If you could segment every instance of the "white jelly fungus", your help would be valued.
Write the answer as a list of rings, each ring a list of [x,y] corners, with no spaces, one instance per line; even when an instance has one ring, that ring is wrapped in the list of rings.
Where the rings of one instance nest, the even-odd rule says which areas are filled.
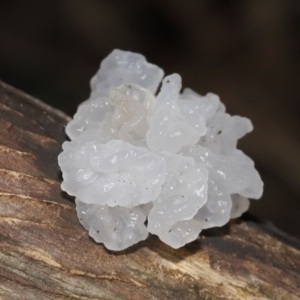
[[[164,72],[158,67],[147,62],[142,55],[118,50],[114,50],[109,56],[102,61],[99,71],[91,80],[92,93],[89,99],[81,104],[73,119],[67,126],[66,131],[71,140],[63,143],[63,152],[57,157],[63,174],[62,190],[76,197],[76,207],[79,220],[96,242],[104,243],[107,248],[113,250],[121,250],[147,238],[149,232],[157,235],[164,242],[174,248],[181,247],[197,238],[202,229],[225,225],[232,218],[238,217],[249,208],[249,198],[259,199],[262,195],[263,183],[250,158],[236,148],[238,139],[253,129],[250,119],[237,116],[231,116],[225,112],[225,107],[217,95],[210,93],[203,97],[189,89],[184,89],[181,93],[181,78],[177,73],[163,78]],[[162,86],[157,93],[157,89],[162,80]]]

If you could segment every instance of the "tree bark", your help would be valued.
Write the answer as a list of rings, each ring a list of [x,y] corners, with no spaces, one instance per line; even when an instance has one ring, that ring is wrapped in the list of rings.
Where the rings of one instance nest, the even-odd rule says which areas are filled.
[[[155,236],[150,235],[147,240],[136,245],[125,251],[114,253],[105,249],[102,244],[96,244],[78,222],[73,199],[60,190],[61,174],[56,159],[61,150],[61,145],[66,138],[65,127],[70,118],[64,114],[44,104],[5,84],[0,82],[0,299],[130,299],[288,299],[300,299],[300,242],[275,228],[273,225],[246,214],[240,219],[231,222],[222,228],[207,230],[194,242],[178,250],[173,249],[164,244]]]

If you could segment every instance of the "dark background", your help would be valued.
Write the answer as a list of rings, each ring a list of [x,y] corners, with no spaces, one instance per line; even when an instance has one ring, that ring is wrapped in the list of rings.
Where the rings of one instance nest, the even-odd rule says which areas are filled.
[[[8,1],[0,0],[0,79],[73,116],[77,105],[89,96],[89,80],[98,68],[100,61],[115,48],[143,53],[149,61],[162,67],[167,74],[177,72],[183,76],[183,84],[203,94],[210,91],[219,94],[230,114],[237,114],[251,118],[256,129],[239,143],[240,148],[254,159],[265,183],[265,192],[261,201],[252,201],[251,212],[274,223],[280,228],[300,238],[300,53],[300,0],[216,0],[196,1],[98,0],[44,0]]]

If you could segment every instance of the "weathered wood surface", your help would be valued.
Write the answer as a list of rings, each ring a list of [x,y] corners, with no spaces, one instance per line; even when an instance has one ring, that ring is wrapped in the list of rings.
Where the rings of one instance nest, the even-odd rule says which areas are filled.
[[[109,252],[101,245],[96,244],[78,222],[75,212],[73,199],[61,192],[60,187],[61,177],[57,162],[57,156],[61,150],[61,145],[65,138],[64,127],[69,117],[0,82],[0,299],[38,299],[235,299],[300,299],[300,242],[284,234],[271,225],[246,215],[242,219],[234,221],[223,228],[207,231],[200,236],[198,240],[179,250],[172,249],[162,243],[154,236],[126,251],[115,253]]]

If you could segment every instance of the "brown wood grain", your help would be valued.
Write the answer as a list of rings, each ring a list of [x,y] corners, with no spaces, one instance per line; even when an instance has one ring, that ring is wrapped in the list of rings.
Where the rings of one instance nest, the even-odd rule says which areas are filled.
[[[61,150],[61,144],[66,138],[64,129],[69,117],[5,84],[0,82],[0,299],[28,299],[32,300],[53,299],[285,299],[300,299],[300,242],[279,231],[272,225],[248,215],[221,228],[206,231],[194,242],[178,250],[165,246],[155,235],[125,251],[115,253],[108,251],[101,245],[95,243],[79,223],[76,216],[73,199],[60,190],[61,175],[57,162],[57,156]]]

